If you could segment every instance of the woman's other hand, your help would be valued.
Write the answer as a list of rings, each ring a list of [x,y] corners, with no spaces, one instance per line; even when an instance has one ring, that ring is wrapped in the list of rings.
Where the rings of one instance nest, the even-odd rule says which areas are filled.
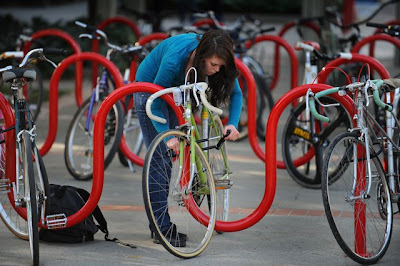
[[[234,141],[238,139],[240,135],[240,134],[236,128],[235,126],[231,125],[227,125],[224,129],[224,135],[226,135],[228,130],[230,130],[230,134],[224,139],[229,140],[230,140]]]
[[[173,138],[169,139],[166,143],[166,144],[168,148],[173,150],[176,154],[178,154],[180,150],[180,144],[178,139],[176,138]]]

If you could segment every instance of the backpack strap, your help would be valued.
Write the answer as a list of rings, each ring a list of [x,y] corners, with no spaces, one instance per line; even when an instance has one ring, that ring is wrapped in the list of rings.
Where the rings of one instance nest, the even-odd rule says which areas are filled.
[[[97,205],[92,214],[96,220],[99,224],[97,226],[104,234],[105,232],[105,240],[108,241],[116,242],[124,246],[130,247],[132,248],[136,248],[136,246],[123,242],[116,238],[110,239],[109,237],[108,239],[109,233],[107,225],[107,222],[104,217],[98,205]],[[75,187],[74,188],[79,194],[86,203],[90,197],[90,193],[84,189]]]

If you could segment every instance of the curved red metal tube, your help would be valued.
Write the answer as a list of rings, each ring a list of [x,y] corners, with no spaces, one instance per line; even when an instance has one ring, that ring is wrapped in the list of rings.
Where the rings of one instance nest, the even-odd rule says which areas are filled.
[[[279,56],[279,49],[282,45],[288,53],[290,59],[291,65],[291,88],[297,87],[298,83],[298,60],[294,50],[292,46],[286,41],[282,37],[271,35],[264,35],[256,37],[254,41],[248,41],[246,44],[246,48],[250,48],[254,44],[266,41],[274,42],[276,44],[275,53],[275,61],[274,68],[273,79],[270,85],[270,90],[273,90],[275,88],[279,78],[280,73]]]
[[[64,59],[59,65],[53,73],[50,82],[49,105],[49,128],[47,136],[45,141],[43,145],[40,149],[40,153],[43,157],[50,149],[55,140],[57,131],[58,123],[58,90],[59,82],[64,72],[71,64],[82,61],[93,61],[106,67],[106,68],[112,76],[115,82],[116,89],[123,86],[123,80],[121,75],[117,67],[110,61],[105,58],[105,57],[93,52],[83,52],[81,53],[72,55]]]
[[[91,214],[97,205],[100,199],[103,187],[104,179],[104,139],[105,123],[107,115],[110,110],[115,103],[127,95],[139,92],[143,92],[154,93],[163,88],[151,83],[139,82],[128,84],[119,89],[112,91],[103,102],[98,111],[95,119],[95,123],[93,141],[94,154],[93,159],[93,183],[89,199],[83,207],[76,213],[68,217],[66,226],[69,227],[78,224],[90,214]],[[181,109],[175,105],[171,96],[164,95],[162,98],[172,107],[177,115],[179,123],[183,125],[184,121],[182,115]]]
[[[383,41],[388,42],[392,44],[398,48],[396,49],[400,49],[400,41],[399,39],[386,34],[375,34],[364,38],[358,42],[356,44],[351,50],[352,53],[359,53],[362,47],[368,44],[370,44],[369,49],[369,55],[374,58],[374,54],[375,42],[378,41]]]
[[[279,37],[284,38],[284,36],[288,31],[294,27],[299,24],[303,27],[307,28],[312,31],[320,38],[321,38],[321,32],[320,27],[316,24],[312,22],[308,21],[301,22],[295,21],[291,21],[293,22],[286,23],[281,29],[278,34]],[[280,66],[280,47],[277,43],[275,46],[274,59],[274,73],[273,80],[270,87],[275,88],[276,85],[279,78]],[[293,88],[297,86],[297,82],[296,85],[291,87]]]
[[[374,57],[375,46],[375,42],[374,41],[370,43],[369,50],[369,55],[373,57]],[[400,20],[390,20],[383,24],[390,25],[400,25]],[[374,35],[375,34],[382,32],[382,29],[378,28],[374,31]]]
[[[75,54],[81,52],[80,46],[72,36],[66,32],[58,29],[45,29],[36,32],[30,37],[34,40],[39,39],[45,37],[55,37],[60,38],[67,42],[73,50]],[[83,103],[82,96],[82,91],[83,67],[82,62],[76,62],[75,69],[75,99],[78,106],[79,106]],[[24,52],[25,54],[29,51],[32,44],[32,41],[25,43],[24,48]]]
[[[318,79],[319,84],[320,83],[324,83],[326,82],[329,75],[334,69],[334,67],[338,67],[341,65],[354,62],[358,62],[367,63],[370,65],[371,69],[375,69],[383,80],[384,79],[390,78],[390,75],[386,68],[377,60],[372,57],[364,55],[358,54],[352,54],[352,59],[338,58],[329,62],[329,63],[325,65],[324,70],[320,72]]]
[[[128,18],[120,16],[114,16],[116,17],[111,17],[107,19],[100,23],[97,28],[100,30],[104,30],[108,25],[116,23],[120,23],[125,25],[129,27],[132,30],[136,37],[136,41],[140,39],[142,35],[139,28],[136,23]],[[98,66],[96,62],[92,62],[92,81],[93,87],[97,82],[98,70]],[[99,51],[99,40],[95,39],[93,40],[92,41],[92,52],[98,53]]]
[[[154,40],[163,40],[167,38],[168,38],[168,34],[161,32],[155,32],[157,33],[152,33],[142,37],[143,38],[140,38],[138,42],[140,46],[141,45],[144,45]]]

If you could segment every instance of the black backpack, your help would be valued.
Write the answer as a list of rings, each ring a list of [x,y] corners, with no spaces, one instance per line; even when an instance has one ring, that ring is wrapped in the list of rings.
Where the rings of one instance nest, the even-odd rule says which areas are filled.
[[[115,241],[126,246],[135,247],[122,242],[115,238],[110,240],[108,237],[109,233],[107,227],[107,223],[99,207],[97,205],[92,214],[87,217],[84,221],[74,226],[63,229],[41,229],[39,233],[39,239],[48,242],[75,243],[81,243],[94,240],[94,234],[100,229],[105,235],[105,241]],[[53,184],[50,184],[50,193],[48,199],[48,206],[46,210],[46,214],[60,214],[64,213],[67,217],[75,213],[81,209],[87,201],[90,195],[90,193],[84,189],[71,186],[65,186]],[[99,225],[96,225],[93,218],[95,218]]]

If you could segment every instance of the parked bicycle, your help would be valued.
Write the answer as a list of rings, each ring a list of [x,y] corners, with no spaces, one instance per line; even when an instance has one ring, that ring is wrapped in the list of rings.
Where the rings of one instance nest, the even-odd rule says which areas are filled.
[[[351,95],[354,102],[354,113],[353,120],[356,126],[348,132],[341,133],[333,139],[326,152],[323,165],[322,176],[322,194],[325,211],[332,232],[342,250],[353,260],[362,264],[370,264],[375,263],[383,257],[388,248],[392,232],[393,216],[393,203],[399,205],[399,167],[400,135],[397,129],[400,125],[397,116],[400,80],[396,79],[378,80],[369,80],[357,82],[345,86],[337,87],[320,92],[310,98],[310,108],[313,116],[324,122],[329,122],[328,118],[318,113],[315,108],[315,102],[321,97],[334,93],[341,95]],[[368,110],[368,106],[374,102],[386,112],[386,125],[381,125]],[[384,91],[385,99],[384,103],[380,98],[380,90]],[[392,98],[393,91],[395,96],[393,102]]]
[[[195,83],[178,87],[164,89],[150,96],[146,105],[146,112],[150,118],[161,123],[165,123],[165,119],[155,116],[151,112],[151,104],[156,98],[168,93],[173,93],[175,102],[178,106],[182,105],[184,109],[183,114],[186,123],[175,129],[162,132],[153,140],[147,152],[143,169],[143,194],[146,211],[152,229],[165,248],[171,253],[179,257],[188,258],[196,256],[202,252],[210,240],[216,220],[228,221],[230,195],[229,190],[232,185],[230,178],[231,173],[229,167],[225,137],[223,133],[223,125],[218,115],[222,114],[222,110],[212,106],[207,101],[205,92],[209,85],[203,82]],[[167,206],[171,219],[182,232],[187,235],[184,247],[177,247],[172,244],[168,234],[163,234],[159,226],[167,213],[159,206]],[[197,126],[192,109],[192,104],[199,104],[197,93],[200,93],[202,126]],[[179,152],[168,149],[165,144],[169,138],[177,138],[180,142],[180,148]],[[153,198],[161,190],[167,190],[168,196],[163,203],[155,202]],[[191,103],[191,94],[196,101]],[[162,172],[156,172],[155,168],[160,168]],[[161,180],[154,175],[161,175]],[[189,71],[194,71],[192,67]]]
[[[37,73],[33,70],[25,67],[29,64],[31,60],[44,60],[50,63],[56,68],[56,64],[46,57],[49,55],[64,55],[66,51],[57,49],[45,49],[39,48],[31,50],[27,53],[21,63],[17,67],[10,66],[0,69],[4,82],[10,82],[13,99],[13,107],[15,119],[15,125],[11,127],[7,128],[2,127],[0,131],[1,138],[2,166],[3,168],[5,163],[10,163],[5,158],[4,152],[11,152],[8,149],[15,147],[16,176],[6,176],[2,170],[1,176],[1,187],[0,216],[12,233],[21,238],[25,239],[29,239],[31,257],[33,265],[39,265],[39,222],[44,223],[45,212],[49,190],[49,184],[46,171],[45,166],[36,145],[35,139],[36,135],[36,127],[26,101],[23,94],[24,83],[34,81]],[[14,131],[14,137],[6,142],[6,135],[10,131]],[[27,221],[25,222],[20,219],[20,215]],[[10,143],[15,140],[14,144]]]
[[[346,130],[351,127],[351,119],[345,109],[339,105],[334,108],[321,108],[319,111],[330,117],[333,122],[329,124],[323,123],[315,120],[306,108],[306,103],[303,98],[298,100],[300,100],[294,108],[290,110],[290,114],[285,125],[283,130],[282,147],[282,155],[286,169],[295,182],[306,188],[321,188],[321,182],[322,160],[323,152],[329,144],[333,136]],[[347,53],[338,54],[332,57],[320,52],[318,43],[312,42],[297,42],[294,48],[305,51],[305,60],[303,84],[312,84],[316,82],[319,68],[318,64],[324,63],[337,58],[351,58],[351,54]],[[331,98],[325,97],[320,100],[325,104],[333,104],[335,101]],[[347,76],[342,74],[348,83]],[[302,157],[307,159],[299,162]]]
[[[97,83],[90,96],[80,107],[75,114],[68,130],[65,142],[65,149],[64,156],[66,165],[68,170],[73,177],[79,180],[87,180],[92,178],[93,152],[93,137],[94,118],[102,102],[105,98],[115,86],[107,70],[103,68],[99,75]],[[117,102],[109,114],[106,123],[105,150],[105,168],[109,165],[118,149],[124,129],[125,124],[125,134],[132,141],[131,145],[131,149],[136,152],[140,151],[142,141],[138,124],[135,128],[135,115],[129,115],[127,117],[128,121],[124,121],[124,110],[121,102]],[[90,33],[81,34],[80,37],[91,38],[100,38],[104,40],[108,47],[106,58],[109,59],[115,54],[134,55],[138,55],[142,53],[142,47],[129,45],[125,46],[118,46],[109,42],[106,34],[102,31],[80,22],[76,22],[77,25],[87,29]],[[131,110],[126,109],[127,115]]]

